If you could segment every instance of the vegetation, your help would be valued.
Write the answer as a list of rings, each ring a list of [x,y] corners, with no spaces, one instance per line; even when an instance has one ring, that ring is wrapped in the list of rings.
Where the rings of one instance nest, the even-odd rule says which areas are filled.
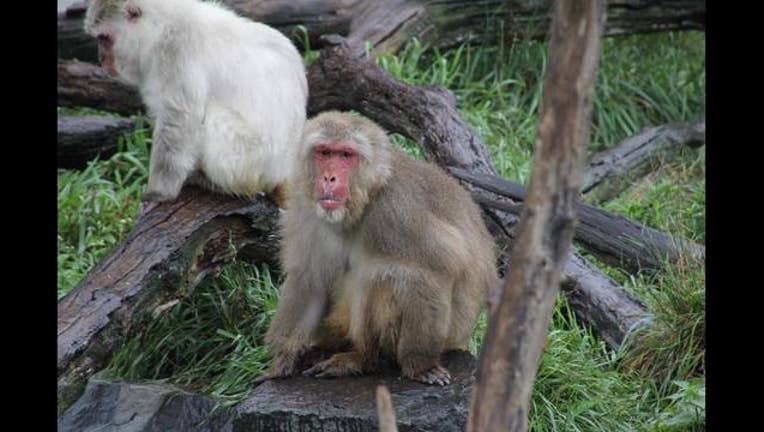
[[[704,429],[705,419],[704,339],[705,323],[705,274],[703,265],[687,260],[658,272],[633,275],[601,265],[613,277],[633,291],[657,316],[654,325],[630,336],[628,345],[620,352],[612,352],[586,328],[578,324],[563,297],[558,300],[533,395],[529,426],[535,431],[660,431]],[[226,267],[219,277],[205,281],[193,294],[165,312],[129,340],[115,355],[107,372],[118,377],[167,381],[212,395],[225,403],[235,403],[247,395],[253,379],[262,373],[270,360],[261,340],[277,301],[278,277],[266,267],[237,263]],[[538,42],[522,41],[505,47],[464,47],[444,53],[425,53],[420,45],[412,42],[401,54],[378,59],[379,64],[401,79],[414,83],[441,84],[455,92],[462,117],[482,135],[502,176],[522,183],[528,180],[545,64],[546,45]],[[592,135],[588,151],[605,149],[643,128],[668,122],[701,120],[705,117],[705,35],[691,31],[605,39],[594,99]],[[140,124],[135,133],[125,137],[117,154],[105,161],[95,161],[82,171],[58,171],[58,296],[64,295],[130,230],[147,174],[147,135]],[[649,226],[705,243],[705,151],[688,150],[604,205],[607,210],[633,218]],[[420,157],[416,145],[398,135],[393,141]],[[486,323],[482,318],[474,341],[478,348]]]

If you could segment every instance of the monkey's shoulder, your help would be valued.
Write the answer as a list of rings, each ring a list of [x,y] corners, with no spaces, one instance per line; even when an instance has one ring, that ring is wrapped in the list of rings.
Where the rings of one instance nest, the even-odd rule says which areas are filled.
[[[387,200],[413,204],[418,213],[432,213],[438,217],[457,225],[462,225],[465,219],[474,219],[480,215],[480,211],[467,190],[455,179],[449,175],[441,168],[433,163],[415,159],[404,153],[396,150],[393,154],[391,164],[395,180],[388,183],[385,192]]]

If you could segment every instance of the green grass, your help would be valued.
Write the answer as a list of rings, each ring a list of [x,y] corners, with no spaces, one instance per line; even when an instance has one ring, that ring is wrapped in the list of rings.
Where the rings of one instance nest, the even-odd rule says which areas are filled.
[[[682,262],[658,272],[633,275],[602,265],[602,269],[640,298],[655,315],[654,324],[630,336],[633,343],[620,352],[612,352],[586,328],[577,323],[564,298],[557,302],[533,394],[529,423],[533,431],[649,431],[702,430],[705,422],[704,338],[705,276],[702,264]],[[226,267],[219,277],[204,281],[192,294],[167,309],[115,352],[107,373],[118,377],[167,381],[209,394],[228,405],[245,398],[253,379],[267,367],[269,356],[260,343],[276,304],[278,280],[267,268],[238,263]],[[521,42],[510,46],[490,47],[464,47],[446,52],[427,52],[414,42],[398,55],[377,59],[380,65],[408,83],[444,85],[455,93],[461,115],[483,138],[501,175],[524,184],[529,177],[546,54],[543,42]],[[595,91],[590,152],[606,148],[643,128],[669,122],[701,120],[705,117],[705,42],[703,33],[666,33],[605,39]],[[129,231],[146,178],[147,136],[140,130],[126,138],[119,152],[108,160],[95,162],[83,171],[59,170],[59,269],[58,296],[66,294]],[[705,243],[705,152],[688,150],[604,205],[609,211],[631,217],[649,226]],[[411,140],[395,135],[393,141],[419,158],[422,154]],[[482,316],[472,347],[477,352],[487,322]],[[58,110],[65,114],[92,113],[86,110]]]
[[[147,177],[148,155],[145,130],[139,120],[134,133],[126,135],[119,143],[118,152],[106,161],[93,161],[83,170],[59,170],[58,181],[58,297],[62,296],[84,277],[93,266],[127,234],[131,227]],[[88,111],[72,111],[81,114]]]
[[[127,379],[141,379],[164,380],[169,376],[171,382],[191,390],[205,392],[228,404],[241,400],[251,388],[252,381],[267,369],[268,354],[260,342],[277,303],[277,284],[267,266],[258,267],[242,263],[235,263],[226,267],[217,278],[209,280],[197,287],[194,294],[169,307],[146,328],[139,331],[114,355],[105,376],[116,376]]]

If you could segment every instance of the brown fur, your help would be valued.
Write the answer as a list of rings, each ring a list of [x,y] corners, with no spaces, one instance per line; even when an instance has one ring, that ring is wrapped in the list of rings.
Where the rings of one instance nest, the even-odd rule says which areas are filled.
[[[296,373],[294,359],[311,347],[350,341],[353,349],[312,366],[306,373],[318,376],[335,376],[374,371],[381,356],[389,356],[396,361],[405,377],[430,383],[447,384],[451,378],[439,362],[441,352],[452,349],[467,349],[478,316],[490,289],[496,285],[496,258],[493,240],[484,225],[480,210],[461,186],[435,165],[414,160],[391,146],[383,130],[368,119],[331,111],[307,122],[302,159],[305,163],[294,194],[290,194],[282,221],[282,263],[286,274],[279,305],[265,339],[275,357],[268,378]],[[320,140],[349,140],[356,143],[363,156],[359,173],[352,179],[348,213],[341,221],[330,222],[318,216],[311,190],[316,172],[308,156],[311,145]]]

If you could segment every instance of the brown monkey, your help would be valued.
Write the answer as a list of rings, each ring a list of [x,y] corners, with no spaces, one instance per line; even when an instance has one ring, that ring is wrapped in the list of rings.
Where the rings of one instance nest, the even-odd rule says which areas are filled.
[[[311,347],[337,347],[348,341],[352,348],[316,364],[303,373],[319,377],[351,375],[374,371],[382,355],[395,360],[405,377],[431,384],[449,384],[450,374],[439,362],[442,351],[468,348],[473,329],[489,290],[497,284],[495,246],[477,207],[466,190],[435,165],[415,160],[392,147],[384,131],[369,119],[345,113],[327,112],[307,121],[295,179],[282,220],[282,262],[286,277],[280,293],[279,305],[265,338],[274,358],[270,371],[258,381],[295,374],[297,358]]]

